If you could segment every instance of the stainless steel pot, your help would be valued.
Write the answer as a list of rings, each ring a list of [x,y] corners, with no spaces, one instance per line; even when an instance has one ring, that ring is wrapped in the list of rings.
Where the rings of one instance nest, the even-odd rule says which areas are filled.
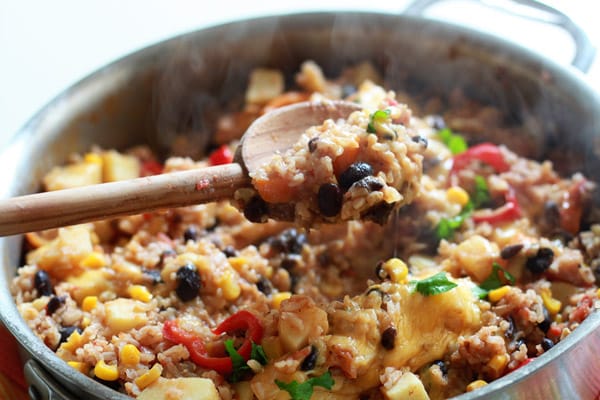
[[[537,127],[528,133],[534,157],[555,159],[565,173],[580,170],[600,182],[600,99],[575,69],[561,66],[512,44],[477,32],[417,17],[358,13],[316,13],[254,19],[205,29],[175,38],[142,50],[105,67],[67,90],[34,116],[1,153],[4,171],[0,176],[0,195],[7,197],[35,191],[42,176],[53,165],[63,163],[71,152],[81,152],[93,145],[121,148],[146,142],[161,152],[169,147],[173,131],[191,131],[199,148],[206,144],[216,115],[243,93],[249,71],[256,66],[278,67],[291,74],[303,60],[314,59],[330,76],[356,61],[371,60],[379,67],[393,87],[413,89],[422,94],[448,93],[459,86],[471,96],[501,108],[507,121],[519,122],[533,119]],[[600,391],[600,313],[595,312],[570,336],[536,361],[473,393],[465,394],[460,398],[529,399],[594,398]],[[0,238],[2,272],[0,276],[0,314],[2,321],[17,338],[28,358],[25,370],[33,399],[121,399],[125,397],[73,370],[35,337],[19,315],[9,291],[9,285],[21,258],[21,237]]]

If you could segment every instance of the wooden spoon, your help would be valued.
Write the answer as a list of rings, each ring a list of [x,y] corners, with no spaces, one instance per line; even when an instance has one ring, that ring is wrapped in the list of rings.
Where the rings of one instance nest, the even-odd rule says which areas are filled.
[[[362,109],[356,104],[340,101],[327,102],[303,102],[276,109],[257,119],[245,133],[237,150],[233,163],[192,170],[181,171],[121,181],[22,196],[0,201],[0,236],[36,231],[121,216],[137,214],[155,210],[186,206],[231,198],[237,189],[252,184],[248,174],[269,160],[276,151],[283,151],[291,147],[309,127],[322,124],[326,119],[345,118],[354,111]]]

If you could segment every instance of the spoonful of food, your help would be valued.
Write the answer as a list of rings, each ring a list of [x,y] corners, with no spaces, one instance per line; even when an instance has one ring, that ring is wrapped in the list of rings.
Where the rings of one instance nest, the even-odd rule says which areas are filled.
[[[308,227],[323,223],[335,223],[352,220],[370,220],[383,225],[392,211],[411,202],[418,192],[422,173],[422,153],[428,141],[417,135],[410,125],[411,113],[405,105],[390,101],[373,110],[365,110],[356,103],[341,101],[321,101],[297,103],[271,111],[256,120],[245,133],[237,149],[233,163],[203,168],[23,196],[0,201],[0,236],[41,230],[120,216],[229,199],[253,222],[265,222],[269,217]]]
[[[239,146],[233,163],[192,170],[174,172],[122,181],[113,182],[21,196],[0,201],[0,236],[36,231],[115,217],[135,214],[161,209],[180,207],[232,198],[238,189],[251,186],[251,177],[261,165],[268,163],[273,154],[282,153],[291,148],[309,127],[320,125],[327,119],[336,120],[346,118],[354,111],[361,110],[357,104],[340,101],[327,102],[302,102],[274,110],[259,118],[249,127]]]

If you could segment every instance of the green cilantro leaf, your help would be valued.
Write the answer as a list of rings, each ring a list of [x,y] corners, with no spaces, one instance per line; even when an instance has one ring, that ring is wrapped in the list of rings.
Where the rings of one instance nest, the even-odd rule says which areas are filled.
[[[415,290],[425,296],[435,295],[447,292],[458,286],[457,284],[449,280],[444,272],[440,272],[436,274],[427,278],[414,282],[415,286]]]
[[[471,214],[474,208],[473,203],[469,201],[463,208],[459,214],[453,217],[449,218],[442,218],[439,222],[435,229],[436,235],[438,239],[451,239],[453,236],[455,231],[461,227],[463,223]]]
[[[475,192],[473,196],[473,204],[474,208],[479,208],[489,203],[491,198],[486,179],[484,177],[477,175],[475,178]]]
[[[387,109],[383,110],[378,110],[371,114],[370,117],[367,129],[368,134],[369,133],[376,133],[376,128],[374,124],[383,122],[390,116],[391,112],[391,111]]]
[[[255,360],[259,362],[262,365],[266,365],[268,361],[265,353],[263,347],[252,342],[252,347],[251,354],[250,358]]]
[[[247,364],[245,359],[241,356],[235,348],[232,339],[224,340],[225,349],[232,361],[233,366],[233,370],[230,377],[230,381],[234,383],[240,381],[251,369]]]
[[[467,142],[465,140],[462,136],[458,134],[454,134],[449,128],[445,128],[438,131],[438,135],[444,144],[448,147],[452,154],[456,155],[461,153],[467,150],[468,148]]]
[[[473,286],[472,288],[472,292],[474,296],[478,297],[480,299],[485,299],[487,296],[489,292],[490,291],[480,288],[482,287],[477,286]]]
[[[482,289],[488,291],[496,289],[506,284],[506,282],[513,284],[515,283],[515,278],[507,271],[501,267],[498,263],[494,262],[492,266],[492,271],[490,274],[479,286]]]
[[[309,379],[301,383],[294,381],[287,383],[277,380],[274,381],[280,389],[287,391],[290,395],[292,400],[308,400],[311,398],[315,386],[323,387],[329,390],[332,388],[335,383],[328,370],[326,373]]]

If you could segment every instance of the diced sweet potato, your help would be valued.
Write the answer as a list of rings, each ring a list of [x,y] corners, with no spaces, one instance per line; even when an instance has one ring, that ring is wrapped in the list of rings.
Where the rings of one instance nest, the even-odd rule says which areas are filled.
[[[100,163],[90,162],[81,162],[74,164],[68,165],[61,167],[55,167],[43,178],[44,188],[48,191],[58,190],[102,183],[102,166]]]
[[[140,176],[140,162],[136,157],[128,155],[121,154],[113,150],[103,152],[102,159],[103,157],[103,182],[110,182],[136,178]]]

